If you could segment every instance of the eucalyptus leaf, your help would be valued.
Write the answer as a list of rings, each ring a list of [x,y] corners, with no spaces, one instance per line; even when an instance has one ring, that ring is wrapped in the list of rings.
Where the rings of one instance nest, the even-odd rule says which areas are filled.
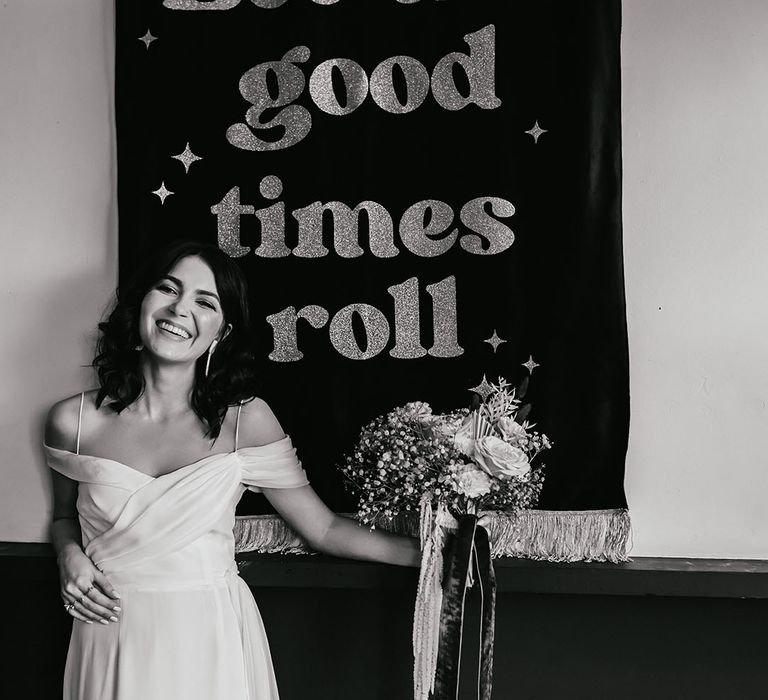
[[[516,398],[522,400],[525,396],[527,392],[529,385],[530,380],[529,376],[525,376],[520,383],[517,390]]]
[[[520,423],[526,419],[529,414],[532,407],[530,403],[527,403],[520,407],[515,417],[516,422]]]

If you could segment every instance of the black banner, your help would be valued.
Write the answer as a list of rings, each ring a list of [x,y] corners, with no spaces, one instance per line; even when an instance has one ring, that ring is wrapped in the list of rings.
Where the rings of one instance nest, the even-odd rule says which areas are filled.
[[[209,0],[118,0],[116,81],[120,276],[122,280],[148,251],[180,236],[215,243],[236,259],[249,278],[264,367],[262,393],[294,440],[314,486],[334,510],[353,510],[334,467],[355,442],[360,426],[396,405],[415,400],[429,401],[436,412],[469,404],[471,388],[501,376],[515,384],[530,373],[531,420],[556,443],[548,454],[542,509],[573,510],[625,507],[623,479],[628,430],[628,363],[621,242],[620,67],[620,0],[501,2],[494,0]]]

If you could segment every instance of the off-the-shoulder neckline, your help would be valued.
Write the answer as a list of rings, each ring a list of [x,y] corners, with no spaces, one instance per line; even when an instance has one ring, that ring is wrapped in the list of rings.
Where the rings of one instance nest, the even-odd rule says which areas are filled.
[[[144,472],[126,463],[110,458],[77,453],[64,449],[50,446],[43,442],[44,449],[54,452],[64,453],[68,457],[102,461],[122,466],[135,473],[143,476],[151,480],[156,480],[199,465],[208,460],[218,457],[237,456],[238,453],[248,450],[258,450],[270,447],[289,439],[289,435],[285,435],[284,437],[271,443],[258,446],[244,446],[232,451],[226,452],[212,453],[192,462],[178,467],[172,470],[156,476]]]

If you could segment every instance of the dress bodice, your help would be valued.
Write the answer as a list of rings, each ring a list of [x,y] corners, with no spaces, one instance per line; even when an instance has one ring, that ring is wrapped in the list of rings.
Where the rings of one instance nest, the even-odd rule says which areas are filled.
[[[174,585],[195,584],[222,576],[231,569],[234,555],[233,529],[236,505],[245,489],[259,491],[263,488],[295,488],[309,484],[288,436],[264,446],[240,448],[232,452],[212,454],[164,475],[153,477],[118,461],[44,446],[48,466],[78,483],[77,507],[86,554],[107,574],[116,586],[128,584],[158,586],[171,581]]]

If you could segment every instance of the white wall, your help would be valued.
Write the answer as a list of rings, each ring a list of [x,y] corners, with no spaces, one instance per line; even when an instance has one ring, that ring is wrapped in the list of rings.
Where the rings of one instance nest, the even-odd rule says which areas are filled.
[[[768,2],[764,0],[625,0],[623,39],[624,238],[631,368],[631,425],[626,484],[632,514],[636,555],[768,558],[768,281]]]
[[[113,54],[113,8],[110,0],[5,0],[0,6],[0,290],[3,302],[0,308],[0,471],[0,540],[44,541],[48,516],[47,473],[41,462],[39,446],[43,416],[53,400],[72,394],[91,382],[88,373],[78,367],[89,362],[91,331],[116,283],[116,234],[114,188],[115,175],[112,94]]]
[[[768,256],[768,6],[765,0],[624,0],[624,184],[625,253],[631,361],[632,423],[627,468],[627,489],[634,525],[634,555],[768,558],[768,509],[761,505],[768,494],[768,287],[762,276]],[[2,451],[0,502],[0,540],[44,541],[47,513],[46,478],[38,452],[41,416],[53,399],[76,392],[87,380],[90,332],[116,281],[116,246],[112,96],[112,0],[6,0],[0,7],[0,284],[3,294],[0,375],[0,444]]]

